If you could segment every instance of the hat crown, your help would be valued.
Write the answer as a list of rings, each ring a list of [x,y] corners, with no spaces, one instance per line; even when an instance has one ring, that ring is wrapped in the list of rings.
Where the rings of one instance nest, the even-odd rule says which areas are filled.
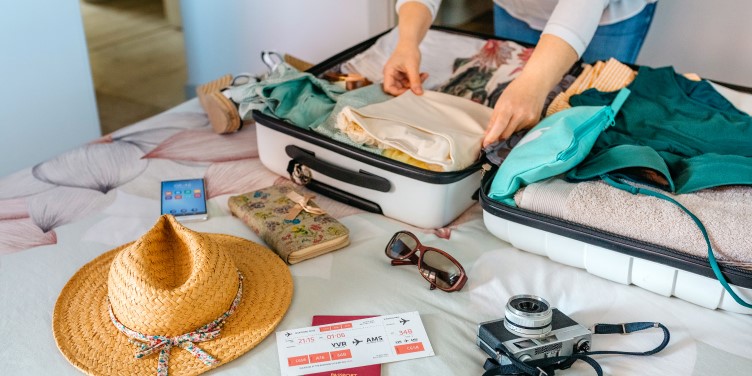
[[[114,314],[123,325],[142,334],[172,336],[188,333],[216,319],[228,309],[237,293],[239,280],[236,268],[233,261],[210,236],[192,231],[176,221],[173,216],[162,216],[152,229],[117,255],[110,268],[108,279],[108,297]]]

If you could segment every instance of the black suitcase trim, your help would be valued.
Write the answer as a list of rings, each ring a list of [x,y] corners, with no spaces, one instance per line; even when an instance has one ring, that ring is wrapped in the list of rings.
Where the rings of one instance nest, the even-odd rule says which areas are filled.
[[[488,198],[487,192],[494,174],[487,173],[484,177],[481,187],[480,200],[483,210],[497,217],[517,223],[607,249],[711,278],[716,279],[707,259],[664,247],[592,228],[558,218],[515,207],[508,206]],[[724,265],[719,263],[720,269],[728,282],[739,287],[752,288],[752,271],[734,266]]]

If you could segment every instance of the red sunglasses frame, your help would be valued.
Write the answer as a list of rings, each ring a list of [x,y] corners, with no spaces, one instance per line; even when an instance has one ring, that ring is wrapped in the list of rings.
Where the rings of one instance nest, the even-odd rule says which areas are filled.
[[[390,258],[392,266],[409,265],[416,265],[420,273],[430,284],[430,289],[433,290],[437,288],[443,291],[450,292],[458,291],[463,287],[467,280],[467,275],[461,264],[454,258],[443,250],[432,247],[424,246],[415,235],[407,231],[399,231],[392,236],[385,249],[386,256]],[[459,280],[453,284],[450,288],[442,288],[435,284],[435,271],[430,273],[423,263],[423,256],[426,251],[430,251],[437,252],[451,261],[454,265],[458,267],[460,274]],[[406,235],[412,238],[416,243],[416,247],[409,253],[399,258],[392,257],[390,250],[391,246],[400,235]]]

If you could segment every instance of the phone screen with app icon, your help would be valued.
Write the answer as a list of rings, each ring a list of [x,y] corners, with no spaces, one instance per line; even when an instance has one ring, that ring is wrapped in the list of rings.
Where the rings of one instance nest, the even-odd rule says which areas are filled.
[[[163,181],[161,185],[161,214],[172,214],[178,221],[189,221],[206,220],[208,216],[207,210],[204,179],[189,179],[185,180]]]

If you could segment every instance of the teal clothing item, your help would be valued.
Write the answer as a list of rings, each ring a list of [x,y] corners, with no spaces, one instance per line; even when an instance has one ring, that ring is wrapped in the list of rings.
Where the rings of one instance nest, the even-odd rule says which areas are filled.
[[[251,111],[259,110],[266,114],[286,121],[302,128],[309,129],[317,126],[323,122],[331,113],[339,96],[346,91],[343,87],[318,78],[309,73],[301,72],[293,67],[286,63],[281,63],[262,81],[237,86],[230,88],[230,95],[232,100],[239,105],[239,112],[242,119],[251,119]]]
[[[527,185],[567,172],[583,160],[589,153],[600,134],[608,127],[613,125],[615,116],[630,94],[630,89],[622,89],[610,105],[600,106],[583,106],[573,107],[556,113],[544,119],[527,133],[511,151],[499,168],[489,190],[489,197],[510,206],[515,206],[514,195],[522,185]]]
[[[572,180],[586,180],[598,178],[602,175],[617,171],[631,175],[631,171],[650,169],[661,175],[666,180],[659,179],[648,182],[676,193],[687,193],[717,186],[739,184],[747,185],[752,184],[752,117],[736,108],[721,95],[706,81],[692,81],[676,73],[672,67],[657,68],[641,67],[634,81],[628,87],[633,93],[617,115],[615,125],[602,133],[586,159],[567,175]],[[570,98],[570,104],[577,106],[606,105],[614,99],[616,92],[606,93],[591,89]]]
[[[364,150],[381,155],[382,149],[375,147],[356,143],[336,127],[336,120],[338,115],[345,106],[349,106],[357,109],[371,104],[380,103],[395,97],[385,93],[380,84],[373,84],[353,90],[339,96],[333,109],[325,121],[311,130],[335,140],[355,147]]]

